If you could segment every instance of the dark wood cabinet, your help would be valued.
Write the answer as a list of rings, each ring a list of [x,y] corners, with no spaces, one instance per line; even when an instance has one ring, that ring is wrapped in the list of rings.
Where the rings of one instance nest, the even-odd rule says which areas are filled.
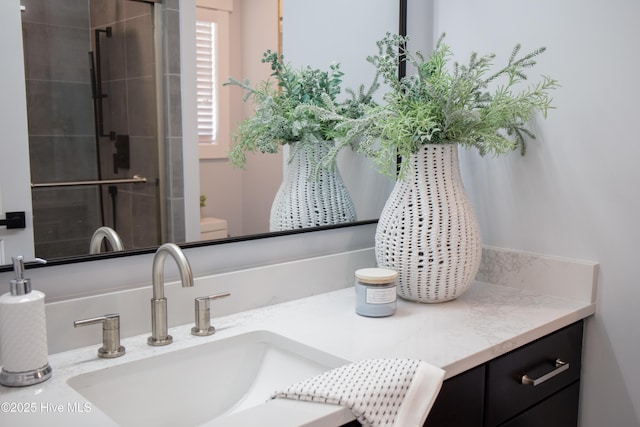
[[[578,425],[577,424],[580,383],[577,381],[527,410],[521,414],[501,425],[501,427],[565,427]]]
[[[583,320],[573,324],[445,381],[424,425],[429,427],[577,427],[583,329]],[[522,384],[523,375],[527,376],[531,384]],[[359,426],[356,420],[347,426]]]
[[[485,426],[498,426],[530,408],[532,408],[546,400],[552,399],[559,391],[580,380],[583,322],[578,322],[493,360],[486,364],[486,377],[487,389],[485,399]],[[525,375],[536,384],[522,384],[521,378]],[[575,412],[576,422],[561,424],[566,427],[577,425],[577,408]]]
[[[446,427],[450,426],[463,427],[477,427],[483,425],[485,382],[485,365],[481,365],[445,381],[428,416],[425,426],[434,427]]]
[[[575,323],[466,372],[445,381],[438,397],[425,423],[425,427],[566,427],[577,426],[583,328],[583,321]],[[522,384],[523,374],[536,384]]]

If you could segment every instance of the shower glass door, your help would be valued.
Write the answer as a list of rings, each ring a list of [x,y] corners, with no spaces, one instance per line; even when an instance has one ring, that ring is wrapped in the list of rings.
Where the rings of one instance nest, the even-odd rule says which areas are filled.
[[[22,14],[34,228],[35,254],[45,259],[87,254],[92,233],[101,226],[111,227],[119,234],[127,250],[159,245],[161,238],[159,180],[157,98],[154,47],[154,4],[128,0],[23,0],[25,10]]]

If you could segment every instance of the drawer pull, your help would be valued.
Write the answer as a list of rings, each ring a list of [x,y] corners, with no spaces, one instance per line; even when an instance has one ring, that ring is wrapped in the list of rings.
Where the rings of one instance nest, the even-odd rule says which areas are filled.
[[[521,380],[521,384],[528,385],[537,386],[550,379],[569,369],[570,364],[560,359],[555,359],[555,369],[548,373],[538,378],[533,379],[526,375],[522,375]]]

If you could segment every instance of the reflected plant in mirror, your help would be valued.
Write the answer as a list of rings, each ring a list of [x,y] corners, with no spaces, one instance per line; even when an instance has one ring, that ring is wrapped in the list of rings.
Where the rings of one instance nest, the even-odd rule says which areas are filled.
[[[362,116],[367,105],[374,105],[373,94],[379,86],[376,77],[366,93],[362,86],[358,95],[351,89],[346,90],[352,97],[342,102],[337,99],[342,90],[342,78],[344,74],[340,69],[340,63],[331,64],[328,71],[306,67],[295,70],[292,64],[284,62],[284,56],[268,49],[263,55],[262,62],[270,65],[275,82],[267,79],[252,87],[247,79],[243,82],[231,77],[224,85],[238,85],[246,91],[244,101],[251,99],[255,105],[255,114],[241,123],[234,137],[235,144],[230,152],[230,159],[237,168],[246,166],[246,152],[276,153],[283,144],[296,144],[296,148],[309,144],[320,144],[332,141],[339,133],[334,120],[326,120],[304,107],[315,106],[335,110],[348,117],[355,118]],[[327,161],[334,163],[337,152],[332,149]],[[322,162],[323,167],[330,168],[326,162]]]
[[[339,62],[331,64],[328,71],[306,67],[296,69],[289,63],[284,62],[284,56],[268,49],[263,55],[262,62],[269,64],[275,81],[268,79],[252,87],[249,81],[242,82],[232,77],[224,84],[239,86],[246,91],[244,99],[254,101],[255,113],[240,124],[234,137],[235,143],[230,152],[229,158],[236,167],[245,167],[247,152],[277,153],[281,146],[288,146],[290,153],[283,181],[275,197],[270,216],[270,231],[274,231],[321,226],[356,221],[357,217],[353,203],[336,164],[337,156],[343,145],[337,146],[334,139],[341,135],[334,120],[325,120],[307,107],[311,106],[338,111],[342,115],[358,119],[365,112],[366,106],[375,104],[372,95],[378,87],[377,75],[367,91],[362,85],[358,94],[348,88],[351,99],[340,101],[338,97],[342,90],[342,73]]]

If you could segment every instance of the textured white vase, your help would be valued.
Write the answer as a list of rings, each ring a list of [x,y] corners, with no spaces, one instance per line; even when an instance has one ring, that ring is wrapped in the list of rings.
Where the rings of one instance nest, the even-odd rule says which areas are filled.
[[[448,301],[456,298],[469,288],[475,277],[479,267],[481,255],[481,241],[478,223],[464,189],[460,174],[457,144],[427,144],[409,158],[410,168],[404,180],[398,180],[382,211],[376,230],[375,250],[378,266],[398,271],[398,295],[402,298],[418,302],[433,303]]]
[[[355,208],[337,167],[330,171],[322,169],[316,178],[312,176],[314,164],[328,152],[334,142],[327,142],[297,147],[292,143],[291,148],[294,155],[286,168],[282,183],[277,192],[272,205],[270,217],[270,231],[277,231],[322,226],[356,221],[356,215]]]

